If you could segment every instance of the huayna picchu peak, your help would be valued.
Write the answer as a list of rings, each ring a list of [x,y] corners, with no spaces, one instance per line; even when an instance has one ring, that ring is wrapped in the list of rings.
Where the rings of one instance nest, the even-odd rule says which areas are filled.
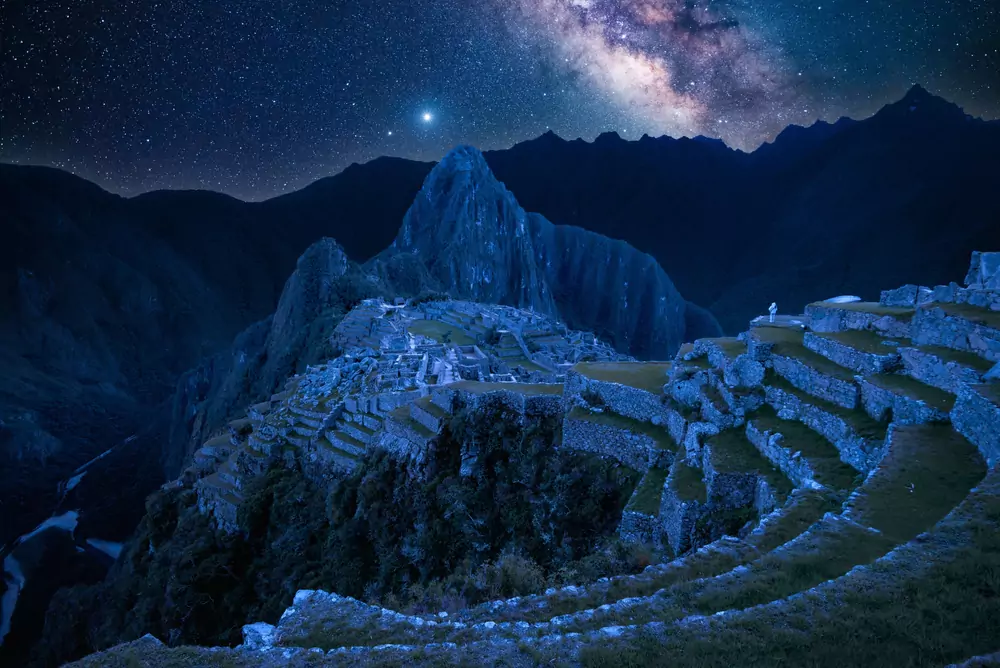
[[[981,574],[997,566],[1000,530],[1000,253],[974,253],[964,283],[884,290],[876,303],[849,296],[815,300],[800,314],[759,315],[738,337],[701,338],[680,348],[671,361],[636,361],[587,332],[535,311],[437,296],[364,298],[329,333],[331,356],[288,376],[279,392],[251,406],[197,450],[190,468],[151,497],[138,533],[107,582],[60,595],[47,618],[46,636],[69,654],[128,640],[72,665],[461,665],[472,661],[503,665],[639,665],[771,665],[777,651],[789,664],[940,665],[994,652],[998,598]],[[941,621],[957,609],[975,611],[957,627]],[[875,629],[893,642],[853,643]],[[808,622],[809,640],[788,626]],[[259,580],[280,569],[283,584]]]

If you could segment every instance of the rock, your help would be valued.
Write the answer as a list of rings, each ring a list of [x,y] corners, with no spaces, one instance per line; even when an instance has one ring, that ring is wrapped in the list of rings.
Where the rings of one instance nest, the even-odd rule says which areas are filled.
[[[893,290],[882,291],[880,299],[880,304],[884,306],[893,307],[913,307],[917,304],[918,296],[922,289],[918,285],[909,284]]]
[[[656,260],[625,243],[568,225],[554,225],[540,215],[525,212],[505,186],[496,179],[479,150],[465,145],[452,150],[432,171],[404,219],[394,243],[365,266],[367,270],[396,294],[398,266],[406,265],[407,288],[414,290],[413,277],[419,275],[422,289],[448,292],[457,298],[528,308],[563,320],[571,328],[602,332],[618,350],[643,358],[669,359],[685,339],[719,332],[717,323],[708,311],[690,309]]]
[[[996,290],[1000,289],[1000,252],[987,252],[973,251],[969,271],[965,279],[966,287]]]
[[[255,651],[264,651],[272,648],[276,640],[277,629],[273,625],[262,622],[247,624],[242,627],[243,639],[243,648]]]
[[[984,375],[983,379],[989,382],[993,382],[1000,381],[1000,362],[998,362]]]

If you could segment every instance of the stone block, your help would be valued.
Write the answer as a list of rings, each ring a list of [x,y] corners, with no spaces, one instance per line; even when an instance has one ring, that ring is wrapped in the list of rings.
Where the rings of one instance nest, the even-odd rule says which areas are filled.
[[[953,427],[978,449],[991,468],[1000,462],[1000,408],[995,401],[990,400],[981,387],[970,386],[960,389],[955,406],[950,415]]]
[[[885,389],[865,379],[860,379],[860,385],[862,404],[867,414],[877,421],[883,421],[891,418],[892,422],[899,425],[916,424],[922,424],[932,422],[948,422],[948,414],[929,405],[924,402],[905,395]]]
[[[884,353],[877,354],[859,350],[835,339],[808,332],[804,335],[803,342],[805,347],[820,355],[845,368],[861,374],[881,373],[893,370],[900,365],[900,355],[897,348],[886,346]]]

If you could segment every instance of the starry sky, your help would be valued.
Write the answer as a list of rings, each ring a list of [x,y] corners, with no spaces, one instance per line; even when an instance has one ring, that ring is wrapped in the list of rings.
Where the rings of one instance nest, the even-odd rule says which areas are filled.
[[[381,155],[436,161],[456,144],[469,143],[484,149],[504,148],[551,130],[568,139],[615,131],[627,139],[658,135],[719,137],[735,148],[751,150],[789,124],[868,116],[918,83],[983,118],[1000,117],[1000,3],[992,0],[287,0],[1,0],[0,13],[0,162],[59,166],[126,196],[160,188],[208,188],[253,201],[275,196]]]

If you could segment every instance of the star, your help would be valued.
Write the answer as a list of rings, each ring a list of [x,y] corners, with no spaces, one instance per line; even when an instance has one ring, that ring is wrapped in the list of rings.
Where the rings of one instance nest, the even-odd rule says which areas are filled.
[[[433,118],[432,114],[429,112],[424,112],[422,116],[422,120],[425,122],[430,122]]]

